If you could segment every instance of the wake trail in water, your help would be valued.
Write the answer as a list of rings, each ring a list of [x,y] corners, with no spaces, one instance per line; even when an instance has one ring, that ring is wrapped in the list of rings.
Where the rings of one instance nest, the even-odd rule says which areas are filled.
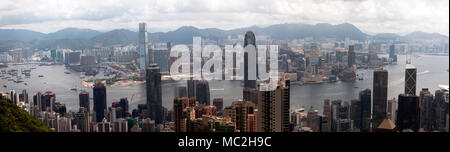
[[[427,70],[426,70],[425,71],[417,73],[417,75],[421,75],[431,72]]]

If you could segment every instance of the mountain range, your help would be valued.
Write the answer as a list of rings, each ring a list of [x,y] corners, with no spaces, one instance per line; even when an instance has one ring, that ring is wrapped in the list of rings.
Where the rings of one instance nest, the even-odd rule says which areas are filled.
[[[365,40],[368,38],[379,40],[392,40],[423,39],[446,39],[448,42],[448,36],[435,33],[415,32],[402,36],[391,33],[382,33],[374,35],[370,35],[363,32],[353,25],[348,23],[333,25],[325,23],[315,25],[305,24],[277,24],[265,27],[254,26],[229,30],[224,30],[213,28],[200,29],[192,26],[184,26],[174,31],[149,33],[149,38],[150,42],[171,42],[174,44],[192,44],[192,36],[199,36],[211,40],[218,41],[227,39],[228,36],[244,35],[247,31],[251,30],[257,35],[263,35],[268,36],[273,39],[282,40],[290,40],[311,37],[316,40],[320,41],[330,38],[338,40],[345,40],[347,37],[353,40]],[[73,49],[81,49],[99,46],[121,45],[136,44],[138,40],[138,32],[125,29],[118,29],[106,32],[102,32],[90,29],[70,28],[66,28],[53,33],[46,34],[29,30],[7,29],[0,29],[0,51],[6,50],[19,47],[28,47],[40,49],[68,48]]]

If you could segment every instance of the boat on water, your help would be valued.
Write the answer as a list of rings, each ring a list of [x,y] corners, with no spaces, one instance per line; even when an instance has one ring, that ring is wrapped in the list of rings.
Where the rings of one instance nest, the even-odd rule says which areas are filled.
[[[63,72],[66,74],[72,74],[69,72]]]
[[[295,112],[305,112],[305,109],[306,108],[302,107],[298,109],[295,109]]]
[[[7,85],[3,85],[4,88],[7,88]]]
[[[449,85],[445,85],[439,84],[441,85],[438,85],[441,90],[445,92],[449,92]]]
[[[73,88],[69,90],[73,91],[77,91],[77,89],[75,88]]]
[[[27,83],[24,83],[24,85],[27,85]]]
[[[38,75],[38,77],[45,77],[42,75]]]

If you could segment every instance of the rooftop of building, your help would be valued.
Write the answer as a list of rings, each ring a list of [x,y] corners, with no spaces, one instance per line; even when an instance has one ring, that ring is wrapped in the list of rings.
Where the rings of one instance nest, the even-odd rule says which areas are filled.
[[[416,67],[414,65],[410,64],[406,64],[406,69],[416,69]]]
[[[376,128],[378,129],[389,130],[393,130],[397,127],[396,126],[391,120],[386,118],[386,119],[383,120],[381,124]]]

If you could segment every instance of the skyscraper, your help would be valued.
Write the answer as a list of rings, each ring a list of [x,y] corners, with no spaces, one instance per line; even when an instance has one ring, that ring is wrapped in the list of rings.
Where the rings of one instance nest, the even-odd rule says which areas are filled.
[[[318,112],[318,110],[315,110],[312,108],[308,111],[307,116],[307,126],[310,127],[313,132],[320,132],[320,116]]]
[[[261,91],[258,103],[258,108],[259,112],[258,116],[260,117],[258,120],[258,132],[290,132],[289,118],[290,94],[290,80],[283,81],[278,82],[280,83],[275,90],[271,91]]]
[[[349,46],[348,55],[348,67],[354,67],[352,66],[356,64],[355,57],[354,46],[352,45]]]
[[[183,109],[184,109],[182,105],[183,105],[183,103],[181,99],[179,98],[175,98],[173,101],[173,118],[175,126],[174,128],[175,132],[180,132],[181,130],[181,125],[180,127],[181,119],[183,116]]]
[[[196,92],[195,94],[196,88],[196,86],[197,80],[187,80],[187,90],[188,96],[189,98],[196,97]]]
[[[361,101],[357,99],[353,99],[352,101],[351,99],[351,109],[350,107],[351,115],[351,120],[355,121],[354,122],[353,125],[354,123],[354,128],[356,128],[360,129],[361,127],[361,121],[362,123],[361,116]]]
[[[95,114],[96,122],[101,122],[105,116],[105,111],[107,107],[106,104],[107,103],[106,88],[104,84],[99,82],[97,82],[94,87],[93,90],[94,106],[94,110]]]
[[[175,132],[180,132],[182,131],[184,127],[182,123],[183,122],[182,119],[184,119],[183,112],[186,107],[189,107],[194,106],[194,102],[195,102],[194,98],[181,98],[175,97],[177,98],[174,98],[173,108],[174,114],[173,113],[174,118],[175,128]]]
[[[336,132],[338,131],[336,123],[337,125],[338,123],[336,122],[338,122],[340,118],[339,117],[339,111],[341,107],[342,103],[342,101],[340,100],[333,100],[332,102],[331,100],[330,109],[330,118],[331,132]]]
[[[161,79],[161,75],[159,69],[159,67],[155,64],[151,64],[147,67],[146,72],[146,83],[147,105],[149,112],[149,117],[153,120],[154,120],[156,124],[158,124],[162,123],[163,118],[162,111],[162,104]]]
[[[245,132],[257,132],[258,126],[257,127],[258,123],[257,119],[258,117],[258,109],[253,109],[253,113],[252,114],[248,114],[247,121],[247,131]]]
[[[247,88],[256,88],[256,80],[249,80],[249,75],[248,77],[249,71],[249,70],[253,70],[249,73],[251,74],[253,71],[256,75],[258,67],[256,65],[256,69],[249,69],[248,61],[249,57],[247,52],[245,52],[244,55],[244,87]],[[244,42],[244,48],[248,45],[253,45],[256,49],[256,41],[254,33],[252,31],[248,31],[247,33],[246,31]],[[255,52],[257,56],[257,51]]]
[[[151,61],[152,59],[154,64],[155,62],[160,67],[160,71],[163,72],[168,72],[169,70],[168,64],[168,60],[170,55],[170,49],[166,48],[150,48],[149,54],[150,60],[150,64],[153,62]]]
[[[417,70],[414,66],[410,64],[406,64],[405,75],[405,94],[417,95],[416,94],[416,76]]]
[[[112,104],[112,108],[115,108],[116,112],[116,118],[125,118],[131,115],[129,114],[128,109],[129,111],[129,106],[127,98],[121,98],[119,102],[113,102]]]
[[[146,23],[140,23],[139,26],[139,54],[140,52],[139,62],[140,66],[139,66],[141,71],[145,71],[146,66],[149,64],[149,60],[147,56],[148,48],[148,39],[147,32]],[[153,56],[150,57],[153,58]]]
[[[20,101],[25,101],[23,102],[28,103],[28,94],[26,90],[24,90],[26,89],[22,90],[22,94],[19,95]]]
[[[416,132],[417,132],[420,126],[420,119],[419,98],[418,96],[410,94],[400,94],[398,97],[398,113],[397,117],[396,126],[397,126],[399,131],[403,131],[405,129],[411,129]]]
[[[80,109],[81,107],[85,108],[88,113],[90,110],[89,95],[89,93],[85,91],[82,91],[79,95],[79,105]]]
[[[253,113],[256,105],[249,101],[234,101],[232,104],[231,108],[235,110],[232,111],[235,111],[235,117],[236,129],[240,130],[240,132],[246,132],[248,129],[248,115]]]
[[[38,108],[35,109],[38,111],[43,111],[42,106],[43,101],[42,103],[43,98],[42,94],[39,92],[37,92],[36,95],[33,96],[33,98],[34,106]]]
[[[337,100],[332,102],[332,108],[331,112],[333,119],[332,125],[333,129],[333,131],[338,132],[352,132],[353,130],[353,122],[350,117],[350,104],[347,102],[342,102],[341,100]]]
[[[216,106],[217,112],[218,114],[216,115],[221,116],[223,113],[223,98],[214,98],[213,101],[213,105]]]
[[[55,93],[51,92],[52,91],[47,91],[46,93],[45,91],[44,97],[43,95],[44,99],[43,101],[45,104],[45,108],[43,108],[47,111],[52,112],[53,110],[54,103],[56,102],[56,97]]]
[[[394,44],[390,46],[389,49],[389,58],[393,60],[395,62],[397,62],[397,57],[395,51],[395,45]]]
[[[368,89],[361,91],[359,94],[359,98],[361,106],[361,116],[360,114],[361,120],[361,125],[360,123],[361,129],[360,127],[361,132],[366,132],[370,131],[371,112],[372,108],[371,96],[371,90],[369,89]]]
[[[310,49],[309,63],[308,66],[309,66],[308,70],[313,74],[317,74],[318,72],[319,57],[320,53],[320,49],[318,45],[319,44],[313,43]]]
[[[386,118],[387,114],[387,101],[388,81],[388,71],[386,70],[377,69],[374,71],[373,82],[373,121],[372,128],[377,128],[382,121]]]
[[[435,122],[436,114],[435,116],[437,109],[436,102],[434,102],[434,97],[428,89],[429,88],[423,88],[421,92],[420,91],[419,101],[419,105],[421,117],[421,128],[423,128],[427,131],[430,131],[434,129],[433,126],[434,128],[433,122]]]
[[[435,111],[436,109],[435,114],[434,120],[435,119],[433,124],[436,130],[444,131],[445,130],[445,126],[447,121],[446,116],[449,112],[449,104],[448,100],[449,96],[448,92],[442,90],[438,90],[436,91],[435,92],[435,105],[436,103]]]
[[[199,80],[196,85],[196,99],[199,103],[200,104],[210,105],[210,93],[209,84],[207,80]]]
[[[254,103],[254,104],[258,104],[258,96],[259,90],[254,88],[243,88],[243,100],[246,101],[250,101]]]
[[[331,132],[332,131],[331,128],[332,130],[331,126],[332,128],[331,123],[331,103],[330,99],[325,99],[324,102],[323,114],[326,118],[327,122],[327,132]]]
[[[82,132],[89,132],[90,130],[89,124],[90,124],[89,116],[89,112],[84,107],[80,107],[79,112],[75,113],[74,120],[76,124],[78,129]]]
[[[394,98],[395,99],[389,100],[388,101],[388,117],[391,121],[395,122],[397,117],[398,101],[398,100]]]

